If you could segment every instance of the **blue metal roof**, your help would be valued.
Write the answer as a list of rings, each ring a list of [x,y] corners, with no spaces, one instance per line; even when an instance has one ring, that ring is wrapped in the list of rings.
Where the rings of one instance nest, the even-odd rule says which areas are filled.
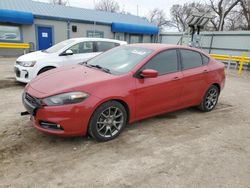
[[[118,32],[131,33],[142,34],[146,34],[153,35],[158,34],[159,30],[156,26],[140,25],[131,24],[119,23],[114,22],[113,24],[112,22],[112,26],[111,28],[112,32]]]
[[[11,23],[24,24],[33,24],[33,14],[28,12],[24,12],[11,10],[4,10],[0,9],[0,21],[3,22]]]
[[[154,26],[144,18],[132,15],[123,14],[107,12],[87,9],[58,5],[54,5],[49,3],[45,3],[29,0],[0,0],[0,9],[14,10],[16,11],[31,12],[35,18],[44,18],[49,19],[64,20],[84,22],[95,22],[105,24],[111,24],[114,22],[129,24],[141,25],[146,26]]]

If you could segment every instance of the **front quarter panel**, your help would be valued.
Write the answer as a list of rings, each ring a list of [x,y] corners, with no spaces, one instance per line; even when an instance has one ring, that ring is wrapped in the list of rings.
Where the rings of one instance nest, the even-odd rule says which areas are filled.
[[[82,89],[100,99],[96,105],[95,103],[95,109],[100,105],[105,102],[112,100],[118,100],[122,101],[127,104],[129,112],[130,120],[132,123],[135,118],[135,87],[136,89],[135,83],[135,79],[131,73],[126,74],[128,75],[121,76],[117,76],[116,75],[114,79],[107,80],[100,83],[95,83],[90,85],[92,86],[84,87],[86,88]]]

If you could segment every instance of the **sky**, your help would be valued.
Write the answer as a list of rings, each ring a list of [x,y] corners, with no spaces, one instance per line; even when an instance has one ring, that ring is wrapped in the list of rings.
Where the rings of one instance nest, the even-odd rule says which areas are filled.
[[[144,17],[148,14],[149,11],[155,8],[163,9],[164,10],[167,17],[170,18],[170,9],[173,4],[183,4],[187,2],[194,2],[192,1],[199,2],[204,2],[204,0],[156,0],[119,0],[121,1],[117,0],[115,1],[119,3],[121,9],[129,12],[135,15],[137,15],[137,4],[138,6],[138,15]],[[83,8],[94,9],[94,3],[98,3],[100,1],[98,0],[67,0],[69,5],[75,7]],[[36,0],[39,1],[43,2],[47,2],[50,0]]]

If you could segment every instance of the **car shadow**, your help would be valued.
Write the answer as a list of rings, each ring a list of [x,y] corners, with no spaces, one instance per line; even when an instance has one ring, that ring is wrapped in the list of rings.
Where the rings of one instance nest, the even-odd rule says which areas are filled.
[[[16,87],[24,88],[26,85],[25,83],[17,82],[14,77],[6,77],[5,79],[1,80],[0,81],[0,89],[2,89]]]

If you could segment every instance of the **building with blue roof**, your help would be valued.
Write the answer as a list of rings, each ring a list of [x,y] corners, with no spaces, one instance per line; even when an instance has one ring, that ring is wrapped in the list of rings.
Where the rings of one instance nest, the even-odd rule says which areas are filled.
[[[153,42],[159,31],[159,29],[154,25],[150,23],[144,18],[132,15],[107,12],[73,7],[67,6],[57,5],[29,0],[0,0],[0,42],[21,42],[30,43],[34,50],[39,50],[50,47],[51,45],[70,38],[81,37],[99,37],[116,39],[120,40],[124,40],[130,43],[147,42]]]

